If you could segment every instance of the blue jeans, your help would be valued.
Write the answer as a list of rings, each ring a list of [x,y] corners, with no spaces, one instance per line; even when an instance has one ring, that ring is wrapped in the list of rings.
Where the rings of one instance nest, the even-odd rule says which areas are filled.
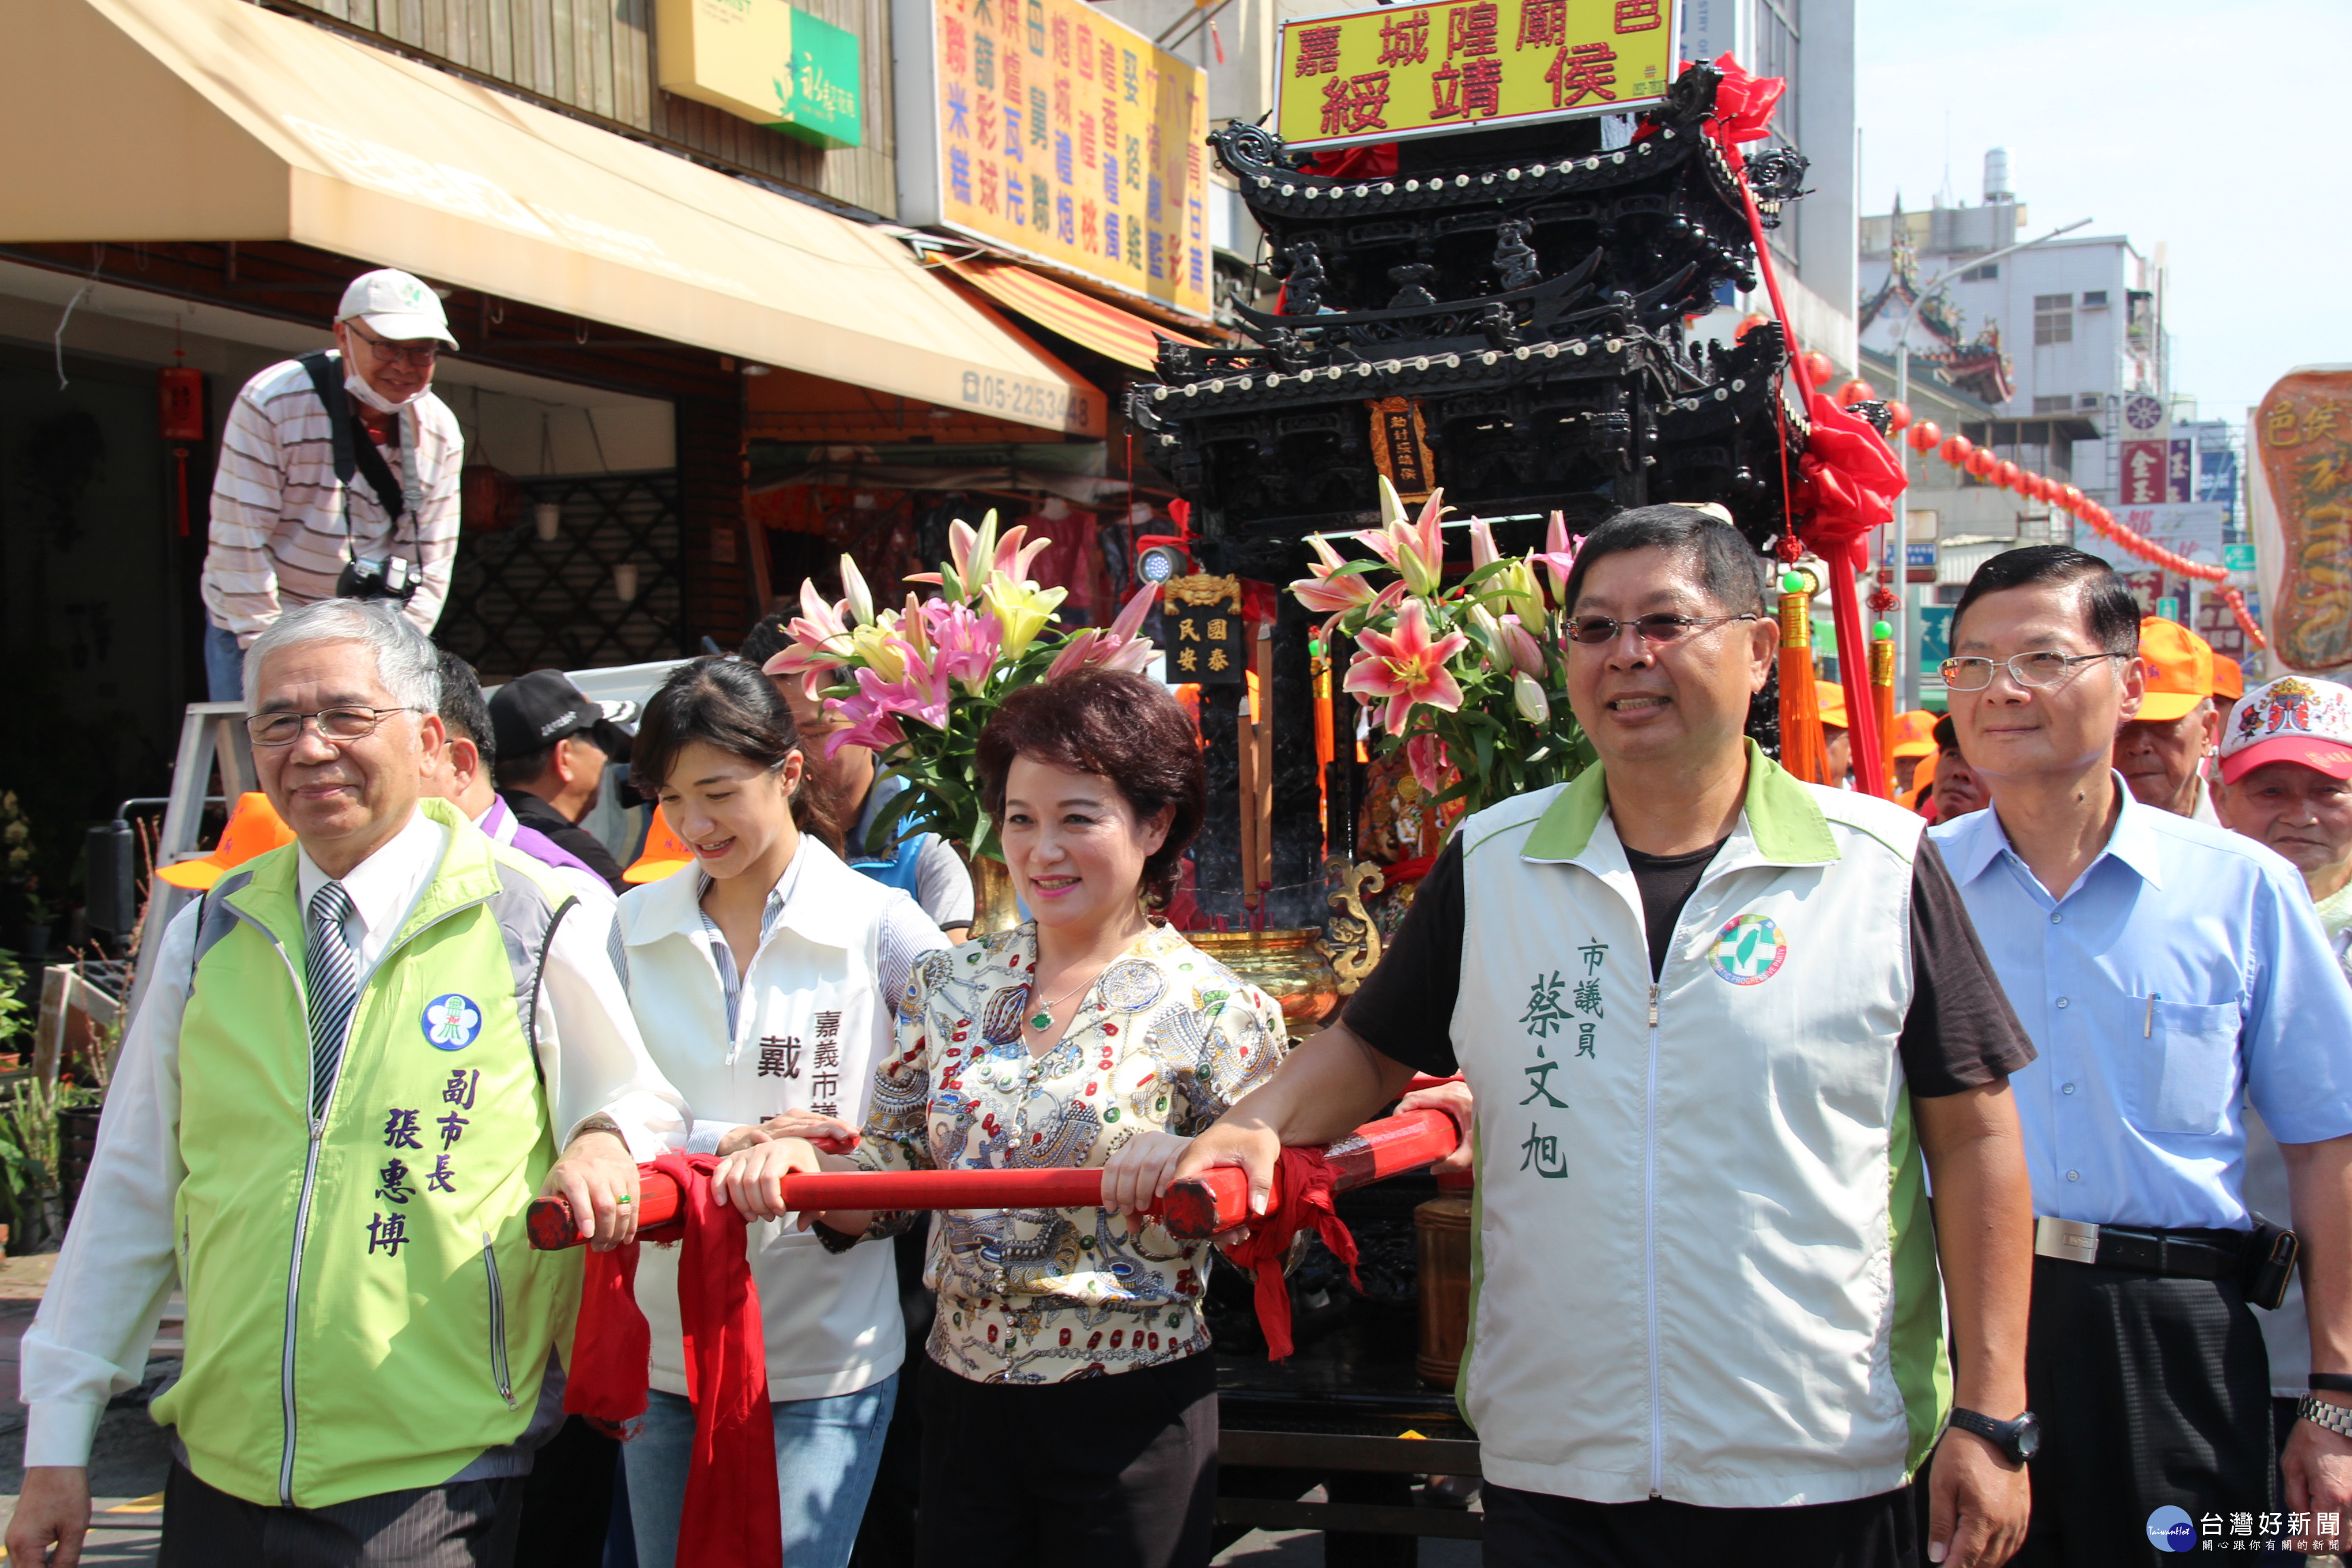
[[[863,1517],[898,1392],[898,1373],[879,1383],[848,1394],[778,1403],[772,1406],[784,1562],[793,1568],[846,1568]],[[687,1398],[649,1389],[647,1409],[624,1449],[624,1464],[640,1568],[674,1568],[694,1431],[693,1409]]]
[[[203,648],[209,700],[215,702],[242,700],[243,652],[235,635],[207,621]]]

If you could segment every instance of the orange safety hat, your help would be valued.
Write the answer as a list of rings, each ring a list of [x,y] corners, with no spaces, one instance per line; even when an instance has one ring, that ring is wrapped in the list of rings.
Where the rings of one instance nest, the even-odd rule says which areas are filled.
[[[1895,714],[1894,721],[1893,756],[1898,759],[1905,757],[1931,757],[1937,755],[1938,749],[1933,738],[1932,731],[1937,715],[1929,710],[1915,710]]]
[[[2146,694],[2136,719],[2143,721],[2168,722],[2179,720],[2213,695],[2215,688],[2214,654],[2209,642],[2176,621],[2147,616],[2140,623],[2139,656],[2147,667]]]
[[[636,860],[623,871],[624,880],[634,886],[664,879],[697,859],[692,848],[671,829],[664,811],[655,808],[644,849]]]
[[[2214,671],[2213,694],[2217,700],[2233,702],[2244,696],[2245,686],[2242,668],[2236,659],[2217,653],[2213,655]]]
[[[293,841],[296,837],[260,791],[240,795],[213,852],[200,858],[184,860],[158,868],[156,876],[172,885],[196,890],[208,889],[229,870],[268,851]]]
[[[1840,683],[1817,679],[1815,683],[1820,721],[1822,725],[1843,730],[1852,728],[1846,709],[1844,690]]]

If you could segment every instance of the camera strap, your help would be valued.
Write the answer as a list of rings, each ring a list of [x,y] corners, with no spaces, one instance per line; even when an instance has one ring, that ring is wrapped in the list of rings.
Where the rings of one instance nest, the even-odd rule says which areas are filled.
[[[326,352],[299,357],[331,424],[333,468],[341,491],[347,557],[356,558],[350,509],[350,488],[355,473],[363,476],[394,525],[395,542],[401,519],[406,514],[414,530],[422,498],[415,453],[421,425],[413,404],[400,410],[403,475],[397,481],[379,448],[350,405],[350,396],[341,381],[341,364]]]

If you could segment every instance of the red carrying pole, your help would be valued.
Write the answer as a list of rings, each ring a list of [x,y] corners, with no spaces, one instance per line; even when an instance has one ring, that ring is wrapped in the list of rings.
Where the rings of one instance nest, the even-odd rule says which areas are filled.
[[[785,1179],[784,1197],[798,1212],[1099,1207],[1103,1173],[1098,1167],[796,1173]],[[1417,1110],[1369,1123],[1324,1150],[1340,1192],[1425,1166],[1453,1152],[1460,1142],[1454,1121],[1441,1110]],[[1174,1184],[1153,1210],[1175,1237],[1197,1240],[1247,1222],[1247,1183],[1241,1170],[1222,1166]],[[580,1228],[567,1199],[552,1195],[533,1200],[526,1216],[532,1247],[553,1251],[581,1244]],[[674,1220],[679,1211],[680,1192],[671,1177],[642,1167],[637,1221],[643,1228]]]

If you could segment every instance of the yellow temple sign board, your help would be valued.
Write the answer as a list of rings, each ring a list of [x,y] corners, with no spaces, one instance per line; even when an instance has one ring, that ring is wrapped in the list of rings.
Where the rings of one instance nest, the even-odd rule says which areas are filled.
[[[1285,21],[1281,26],[1276,130],[1289,148],[1332,147],[1638,110],[1662,100],[1675,77],[1676,0],[1449,0],[1442,5],[1392,5]]]
[[[901,222],[957,229],[1003,251],[1034,258],[1199,319],[1211,316],[1213,282],[1208,210],[1206,76],[1202,69],[1081,0],[896,0]]]

